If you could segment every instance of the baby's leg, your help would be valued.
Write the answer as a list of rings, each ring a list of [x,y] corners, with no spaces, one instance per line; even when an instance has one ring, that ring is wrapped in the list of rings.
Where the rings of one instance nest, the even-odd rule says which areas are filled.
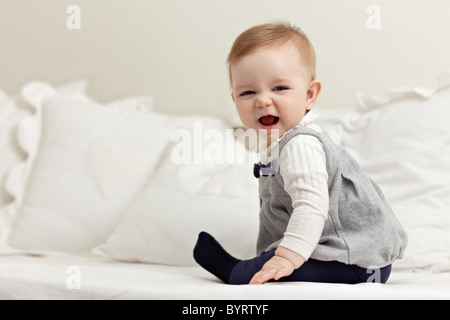
[[[235,258],[229,254],[223,248],[212,236],[205,232],[201,232],[194,249],[194,259],[205,269],[226,283],[233,284],[248,284],[255,273],[261,270],[262,266],[273,256],[274,250],[269,253],[265,253],[251,260],[240,260]]]
[[[297,281],[354,284],[366,282],[375,282],[386,283],[389,277],[391,270],[391,266],[378,269],[366,269],[353,265],[349,265],[336,261],[323,261],[312,259],[308,259],[301,267],[297,269],[289,276],[281,278],[277,281],[284,282]],[[261,270],[262,266],[274,255],[275,250],[264,252],[259,256],[253,259],[241,261],[235,265],[230,275],[228,283],[233,284],[248,284],[255,273]]]
[[[228,254],[216,240],[209,233],[201,232],[194,250],[194,258],[200,265],[226,283],[233,284],[248,284],[252,278],[254,274],[261,270],[263,265],[274,256],[275,250],[267,251],[252,259],[248,260],[240,260],[235,258]],[[335,261],[324,261],[309,259],[299,268],[294,271],[290,276],[282,278],[278,281],[294,281],[317,282],[340,283],[354,284],[369,281],[371,278],[372,273],[363,268],[342,263]],[[379,282],[385,283],[389,277],[391,268],[389,266],[379,269]]]
[[[201,232],[198,237],[198,239],[193,252],[194,258],[200,266],[201,266],[205,269],[223,281],[229,284],[229,278],[232,271],[237,264],[241,261],[228,254],[223,248],[212,236],[205,232]]]
[[[248,284],[255,274],[261,270],[264,264],[268,261],[275,255],[275,250],[276,249],[261,253],[260,255],[252,259],[248,260],[243,260],[238,263],[234,268],[230,275],[229,280],[229,284]]]

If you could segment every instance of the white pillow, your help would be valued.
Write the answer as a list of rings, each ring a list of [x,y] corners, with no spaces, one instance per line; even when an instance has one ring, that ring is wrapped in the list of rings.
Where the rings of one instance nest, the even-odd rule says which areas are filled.
[[[388,91],[390,100],[383,103],[379,103],[371,108],[363,108],[360,116],[366,127],[356,134],[359,138],[357,152],[362,166],[384,192],[387,199],[409,236],[409,242],[404,258],[394,263],[394,267],[400,269],[420,269],[436,271],[450,270],[450,126],[448,122],[450,118],[450,72],[439,76],[439,89],[435,91],[416,88],[402,88]]]
[[[361,113],[354,110],[346,109],[323,109],[319,108],[314,110],[318,116],[316,123],[320,125],[321,129],[327,133],[335,143],[344,146],[349,153],[357,160],[359,160],[358,150],[360,146],[363,135],[363,131],[368,122],[367,116],[362,115]]]
[[[216,149],[217,154],[227,155],[234,154],[235,158],[224,159],[223,164],[208,164],[204,162],[196,164],[177,164],[178,148],[181,141],[173,142],[169,145],[159,168],[154,177],[129,208],[115,230],[105,243],[92,251],[97,254],[122,260],[175,265],[195,265],[192,255],[194,246],[200,231],[209,232],[233,255],[239,258],[249,258],[255,256],[258,225],[259,202],[258,197],[258,180],[252,175],[252,167],[257,155],[245,151],[245,147],[233,139],[233,132],[222,128],[222,140],[217,138],[208,145],[205,140],[203,147],[197,149],[200,154],[194,151],[196,147],[192,147],[192,157],[199,159],[211,159],[205,155],[206,150]],[[192,142],[195,138],[195,129],[191,130]]]
[[[22,143],[29,153],[27,162],[17,167],[12,171],[8,180],[9,189],[15,196],[13,225],[8,243],[11,247],[29,252],[61,251],[74,253],[85,252],[104,241],[114,228],[122,212],[134,198],[152,175],[169,140],[170,134],[177,124],[167,115],[158,114],[115,103],[105,106],[83,99],[63,97],[55,97],[44,101],[33,119],[24,121],[19,133]],[[9,226],[2,225],[1,228],[7,230]]]
[[[18,126],[22,119],[32,114],[37,105],[46,97],[58,95],[73,96],[84,96],[86,88],[86,81],[77,81],[55,88],[46,82],[32,81],[23,86],[20,95],[9,96],[0,90],[0,150],[1,154],[0,169],[0,208],[4,205],[11,202],[13,199],[6,191],[4,187],[7,173],[13,166],[25,160],[26,155],[19,145],[17,137]]]
[[[19,99],[0,94],[0,151],[1,155],[0,166],[0,208],[14,199],[6,192],[4,186],[7,172],[15,165],[19,163],[25,159],[26,155],[20,148],[16,140],[17,126],[24,117],[31,114],[31,108],[25,103]]]

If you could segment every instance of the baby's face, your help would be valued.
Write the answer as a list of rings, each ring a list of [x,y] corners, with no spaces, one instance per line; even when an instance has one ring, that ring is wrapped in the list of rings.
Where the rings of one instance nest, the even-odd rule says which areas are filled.
[[[297,47],[289,41],[281,45],[263,47],[243,57],[231,66],[233,98],[242,122],[248,128],[257,130],[262,129],[270,130],[278,129],[278,137],[282,136],[285,132],[300,122],[312,105],[308,101],[308,90],[310,82],[306,78],[307,73]]]

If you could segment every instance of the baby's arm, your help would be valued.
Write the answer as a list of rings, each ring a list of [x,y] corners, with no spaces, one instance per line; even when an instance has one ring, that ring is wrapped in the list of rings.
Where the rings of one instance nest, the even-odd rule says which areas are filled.
[[[254,275],[249,284],[262,284],[272,279],[278,280],[283,277],[289,276],[293,271],[301,266],[306,260],[304,257],[289,249],[281,246],[279,246],[275,252],[275,255],[268,261],[264,264],[261,270]]]
[[[277,280],[290,274],[307,260],[313,251],[319,240],[327,217],[329,201],[328,196],[328,179],[325,155],[320,142],[316,137],[300,135],[290,140],[281,153],[279,158],[280,172],[285,184],[285,189],[292,199],[293,211],[283,239],[275,252],[275,256],[264,264],[261,270],[255,274],[250,283],[264,283],[271,279]]]

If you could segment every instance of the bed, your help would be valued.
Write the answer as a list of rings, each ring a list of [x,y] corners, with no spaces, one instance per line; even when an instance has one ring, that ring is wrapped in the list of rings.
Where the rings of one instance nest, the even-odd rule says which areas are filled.
[[[386,285],[370,283],[354,285],[310,283],[271,283],[261,286],[242,286],[225,285],[203,270],[194,266],[171,266],[151,264],[120,262],[98,256],[82,255],[52,255],[48,256],[21,256],[1,257],[0,299],[111,299],[182,300],[193,301],[197,304],[204,300],[260,300],[264,301],[273,300],[363,299],[379,300],[392,299],[449,299],[449,289],[450,273],[410,272],[394,272]],[[80,280],[75,279],[80,274]]]
[[[211,300],[366,299],[450,299],[450,140],[450,71],[436,75],[436,88],[403,87],[387,90],[387,98],[358,94],[358,108],[333,110],[317,108],[318,121],[334,140],[351,152],[383,190],[395,213],[408,232],[409,244],[404,258],[395,262],[392,275],[386,285],[371,283],[348,285],[310,283],[271,283],[260,286],[235,286],[223,284],[198,266],[192,258],[192,250],[199,232],[205,230],[214,235],[230,253],[241,259],[254,256],[258,217],[257,180],[250,174],[257,155],[248,145],[249,139],[224,119],[208,115],[171,115],[153,111],[152,97],[136,96],[101,104],[87,94],[85,80],[57,86],[41,81],[26,82],[17,96],[0,91],[1,205],[0,218],[0,299],[108,299]]]

